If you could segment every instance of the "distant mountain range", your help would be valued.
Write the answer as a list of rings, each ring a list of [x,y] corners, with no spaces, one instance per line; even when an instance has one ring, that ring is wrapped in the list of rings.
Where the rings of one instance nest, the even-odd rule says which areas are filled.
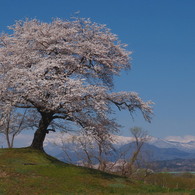
[[[149,161],[161,161],[165,160],[184,159],[195,159],[195,140],[193,136],[192,139],[183,139],[179,140],[177,139],[173,139],[173,137],[170,137],[166,139],[162,139],[153,137],[150,137],[150,140],[146,143],[144,145],[142,149],[142,153],[146,154]],[[62,137],[59,138],[61,139],[54,137],[56,138],[47,138],[47,139],[45,143],[45,150],[50,154],[62,160],[63,160],[63,152],[60,145],[62,144]],[[133,150],[133,138],[129,137],[113,135],[113,139],[116,140],[114,144],[115,149],[116,147],[116,152],[128,148],[130,143],[132,145],[130,150],[129,151],[129,156]],[[74,151],[71,151],[71,144],[70,139],[71,135],[65,136],[64,146],[67,146],[69,149],[69,153],[73,158],[74,156]],[[110,159],[113,160],[117,160],[115,159]],[[56,144],[52,143],[56,142]],[[117,154],[116,157],[114,158],[117,158]]]

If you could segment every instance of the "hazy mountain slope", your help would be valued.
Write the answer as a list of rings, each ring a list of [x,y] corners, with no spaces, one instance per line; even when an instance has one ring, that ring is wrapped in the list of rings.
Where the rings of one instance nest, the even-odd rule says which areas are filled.
[[[147,159],[154,160],[168,160],[180,158],[183,159],[190,159],[195,158],[195,141],[191,141],[185,142],[185,140],[182,142],[163,139],[152,137],[150,137],[150,140],[146,143],[145,144],[143,148],[143,152],[145,155]],[[110,157],[110,160],[113,161],[119,158],[119,151],[126,150],[127,147],[129,147],[129,144],[133,142],[133,138],[132,137],[128,137],[113,135],[114,139],[116,140],[114,144],[116,151],[115,155]],[[60,145],[61,141],[60,143],[56,145],[52,144],[53,141],[54,143],[54,139],[53,138],[52,142],[48,140],[45,144],[45,148],[48,153],[54,156],[55,156],[61,160],[64,160],[64,152],[62,152]],[[67,152],[73,160],[75,163],[77,160],[77,156],[76,158],[75,153],[71,146],[70,138],[70,134],[68,137],[68,141],[64,140],[64,146],[68,148]],[[131,154],[134,150],[133,145],[132,145],[129,150],[128,155],[132,155]]]

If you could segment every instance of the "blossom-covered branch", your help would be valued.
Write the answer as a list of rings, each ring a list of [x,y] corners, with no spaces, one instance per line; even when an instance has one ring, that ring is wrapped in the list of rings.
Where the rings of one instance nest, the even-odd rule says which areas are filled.
[[[94,134],[101,130],[109,134],[109,131],[118,129],[116,123],[114,123],[110,114],[112,111],[111,104],[115,104],[120,110],[127,109],[132,113],[137,109],[141,110],[145,119],[150,122],[152,113],[151,102],[145,102],[140,99],[136,93],[130,92],[118,92],[113,93],[113,77],[120,74],[121,70],[126,70],[130,68],[130,52],[125,49],[126,45],[120,43],[117,36],[110,31],[106,26],[91,22],[90,19],[61,20],[59,19],[54,20],[50,23],[45,23],[35,20],[18,21],[15,25],[11,26],[12,34],[2,34],[0,37],[0,101],[4,103],[6,110],[10,106],[21,108],[30,109],[34,108],[40,115],[39,125],[31,146],[38,149],[43,149],[43,143],[47,130],[54,120],[62,119],[73,122],[88,131],[93,131]]]

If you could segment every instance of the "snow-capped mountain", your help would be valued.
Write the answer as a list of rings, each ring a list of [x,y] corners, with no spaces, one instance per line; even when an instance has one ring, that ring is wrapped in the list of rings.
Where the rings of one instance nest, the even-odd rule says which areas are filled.
[[[195,136],[187,136],[189,137],[185,137],[182,139],[178,139],[178,137],[168,137],[164,139],[157,138],[153,137],[150,137],[148,142],[144,144],[143,151],[145,151],[149,152],[151,156],[150,159],[153,160],[168,160],[180,158],[181,159],[190,159],[194,158],[195,160]],[[48,137],[45,143],[45,150],[52,155],[57,156],[61,158],[61,157],[63,153],[61,147],[63,142],[63,145],[68,147],[71,154],[72,155],[74,155],[74,153],[71,149],[71,135],[64,134],[63,136],[61,135],[53,137],[52,136]],[[113,140],[115,140],[114,145],[116,149],[116,151],[120,151],[122,149],[126,147],[134,141],[133,137],[127,137],[123,136],[113,135]]]
[[[195,153],[195,136],[194,138],[193,135],[191,140],[187,139],[188,140],[183,139],[182,141],[178,140],[171,139],[170,137],[164,139],[156,138],[152,138],[148,143],[157,147],[162,148],[175,148],[180,150],[183,151],[191,153]]]

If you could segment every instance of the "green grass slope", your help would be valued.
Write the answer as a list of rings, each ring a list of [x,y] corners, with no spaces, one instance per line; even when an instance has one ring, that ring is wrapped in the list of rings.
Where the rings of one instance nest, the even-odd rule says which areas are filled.
[[[19,149],[0,149],[0,194],[11,195],[58,195],[91,194],[96,195],[107,194],[105,195],[114,194],[146,194],[152,192],[155,194],[162,191],[167,192],[163,188],[152,185],[147,185],[140,182],[131,181],[125,178],[91,169],[84,168],[66,164],[61,162],[56,159],[41,152],[27,148],[23,148]]]

